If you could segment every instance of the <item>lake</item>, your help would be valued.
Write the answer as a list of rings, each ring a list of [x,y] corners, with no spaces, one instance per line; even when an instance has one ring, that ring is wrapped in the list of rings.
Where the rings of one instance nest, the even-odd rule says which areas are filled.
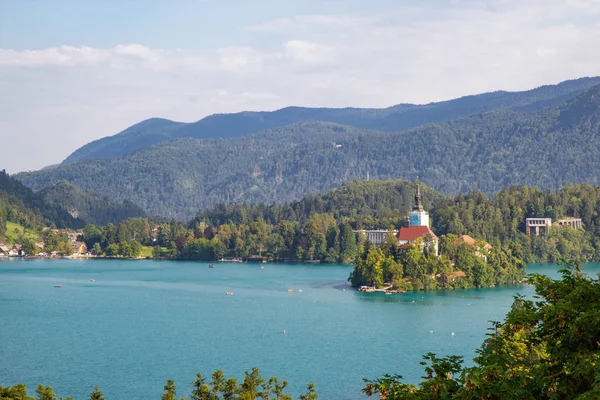
[[[516,285],[492,289],[411,293],[391,295],[358,292],[345,285],[351,266],[335,265],[252,264],[217,264],[210,270],[207,263],[140,260],[6,260],[0,261],[0,385],[27,384],[31,395],[38,383],[52,386],[58,396],[72,395],[77,399],[86,399],[97,384],[107,399],[159,399],[166,379],[175,379],[179,396],[188,395],[197,371],[209,376],[215,369],[222,369],[227,376],[242,377],[244,371],[256,365],[265,377],[275,376],[290,381],[288,392],[298,397],[307,382],[315,382],[321,399],[361,399],[362,378],[373,378],[386,373],[400,374],[409,382],[416,383],[422,374],[421,355],[430,351],[442,355],[463,355],[469,363],[483,340],[492,320],[502,320],[517,293],[531,295],[533,291],[529,285]],[[556,275],[556,265],[533,265],[527,271]],[[600,271],[600,264],[589,264],[585,271],[594,275]]]

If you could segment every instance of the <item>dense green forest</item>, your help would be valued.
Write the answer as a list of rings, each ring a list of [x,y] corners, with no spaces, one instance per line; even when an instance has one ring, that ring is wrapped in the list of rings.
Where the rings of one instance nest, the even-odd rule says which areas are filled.
[[[133,151],[149,147],[154,144],[178,138],[228,138],[237,137],[304,121],[321,121],[367,129],[400,132],[423,124],[447,121],[471,115],[494,110],[511,110],[531,111],[549,107],[579,94],[600,83],[600,76],[567,81],[554,85],[543,86],[532,90],[520,92],[508,92],[500,91],[471,96],[467,96],[457,99],[424,105],[402,104],[383,109],[345,108],[341,109],[290,107],[271,112],[244,112],[233,114],[212,115],[194,123],[180,123],[158,118],[143,121],[116,135],[100,139],[90,143],[77,150],[64,161],[64,165],[87,159],[104,159],[120,157]]]
[[[101,193],[116,201],[130,200],[151,214],[168,218],[189,219],[200,209],[209,208],[219,203],[244,202],[287,202],[311,193],[324,192],[356,179],[374,178],[379,179],[396,178],[419,179],[436,189],[448,194],[465,193],[477,189],[489,194],[513,184],[526,184],[556,190],[571,182],[598,182],[597,172],[600,168],[600,86],[596,86],[583,94],[557,106],[530,113],[507,110],[490,112],[444,123],[426,125],[407,132],[377,132],[325,122],[303,122],[237,138],[225,139],[179,139],[134,152],[118,159],[85,161],[52,169],[18,175],[18,179],[36,190],[66,180],[80,186],[83,190]]]
[[[356,181],[323,195],[311,196],[286,204],[235,204],[219,205],[210,210],[201,211],[187,224],[173,220],[154,223],[145,218],[129,219],[116,226],[112,224],[101,227],[86,225],[82,239],[93,253],[99,255],[133,257],[140,256],[142,245],[152,246],[154,258],[213,261],[223,258],[263,257],[270,260],[333,263],[355,263],[355,270],[350,279],[355,286],[365,285],[383,287],[387,281],[397,290],[452,289],[472,287],[486,287],[519,281],[524,275],[524,263],[541,262],[557,262],[563,257],[578,258],[587,261],[600,261],[600,241],[597,236],[600,225],[600,187],[588,185],[568,185],[557,193],[523,186],[506,188],[491,199],[478,190],[451,198],[421,185],[425,208],[431,213],[433,230],[440,238],[440,258],[414,248],[400,249],[393,234],[378,250],[369,244],[363,234],[355,232],[361,229],[397,229],[407,224],[406,217],[416,190],[416,184],[408,181]],[[547,217],[557,219],[566,216],[583,218],[584,230],[553,226],[547,236],[530,236],[525,234],[524,220],[529,217]],[[479,241],[478,246],[469,246],[459,243],[458,236],[467,234]]]
[[[78,187],[66,181],[62,181],[50,187],[43,189],[40,193],[46,202],[60,207],[88,223],[99,225],[104,225],[110,222],[114,224],[129,218],[146,217],[145,213],[141,208],[127,200],[117,203],[110,200],[106,197],[93,193],[85,192]]]
[[[45,226],[54,226],[60,228],[80,228],[84,226],[84,221],[73,217],[69,212],[62,208],[49,203],[39,194],[34,192],[19,181],[11,177],[4,171],[0,171],[0,238],[6,233],[6,222],[8,221],[17,223],[27,229],[38,229]]]
[[[477,352],[474,366],[463,367],[463,357],[453,355],[440,357],[432,352],[423,356],[424,376],[418,385],[404,383],[401,375],[389,374],[373,379],[365,379],[364,394],[369,397],[376,396],[384,400],[399,400],[422,399],[432,400],[455,399],[467,400],[538,399],[569,399],[590,400],[600,398],[600,370],[597,366],[600,356],[600,314],[600,279],[588,277],[582,273],[579,261],[565,264],[562,279],[555,280],[536,274],[529,279],[535,286],[537,297],[532,300],[517,296],[503,323],[493,322],[487,338]],[[257,368],[245,373],[243,381],[239,383],[233,378],[226,378],[221,371],[216,371],[209,382],[199,373],[193,382],[190,399],[216,400],[267,399],[291,399],[284,391],[288,383],[274,378],[262,379]],[[30,400],[22,383],[11,387],[0,387],[0,399],[13,400]],[[162,400],[177,399],[177,389],[173,380],[166,380]],[[50,387],[39,385],[36,391],[39,400],[56,400],[56,396]],[[318,398],[314,385],[308,384],[306,393],[300,396],[300,400],[313,400]],[[89,400],[103,400],[105,396],[96,388],[90,396]]]
[[[146,215],[140,208],[126,201],[120,204],[111,201],[104,197],[83,191],[77,187],[67,182],[61,182],[40,192],[34,192],[19,181],[8,175],[4,171],[0,171],[0,240],[7,234],[7,222],[12,222],[19,225],[21,230],[18,242],[29,248],[33,248],[33,240],[29,236],[41,234],[44,240],[48,232],[41,233],[42,228],[46,227],[64,229],[81,229],[88,223],[106,224],[110,222],[117,223],[130,218],[141,217]],[[63,253],[70,254],[70,246],[66,246],[68,240],[64,239]],[[49,246],[55,250],[56,245]],[[25,230],[31,234],[26,234]]]

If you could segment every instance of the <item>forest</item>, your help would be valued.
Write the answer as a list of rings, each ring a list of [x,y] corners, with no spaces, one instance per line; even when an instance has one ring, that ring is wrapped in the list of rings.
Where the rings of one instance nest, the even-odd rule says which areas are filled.
[[[20,231],[17,242],[31,247],[31,238],[26,236],[25,231],[35,236],[41,236],[43,228],[66,229],[79,230],[89,223],[104,225],[110,223],[119,223],[126,219],[147,216],[138,206],[126,201],[119,203],[111,201],[107,198],[93,193],[85,192],[70,183],[62,181],[41,191],[35,192],[18,181],[4,171],[0,171],[0,242],[6,239],[7,229],[7,222],[12,222],[20,226]],[[42,235],[46,237],[47,232]]]
[[[562,278],[555,280],[543,275],[530,275],[530,281],[535,287],[537,297],[531,300],[518,295],[503,322],[493,322],[486,339],[478,350],[472,366],[466,367],[462,356],[439,356],[433,353],[423,355],[424,374],[421,382],[414,384],[406,383],[396,372],[373,378],[365,378],[363,392],[366,397],[374,396],[384,400],[450,400],[454,399],[469,400],[537,399],[542,400],[562,399],[589,400],[600,398],[600,369],[596,368],[600,357],[600,328],[598,310],[600,306],[600,279],[586,276],[582,271],[582,264],[576,260],[563,263]],[[221,371],[214,371],[210,383],[199,373],[192,385],[190,399],[214,400],[271,399],[292,399],[284,393],[287,383],[276,378],[262,379],[257,368],[245,372],[243,381],[239,383],[233,378],[226,378]],[[31,400],[23,383],[9,387],[0,387],[0,400]],[[173,380],[167,380],[161,400],[177,400],[177,389]],[[39,385],[36,391],[38,400],[57,400],[51,387]],[[306,393],[300,396],[301,400],[318,399],[314,384],[308,384]],[[96,386],[88,400],[104,400],[104,396]]]
[[[595,86],[582,94],[552,107],[531,112],[511,109],[495,110],[445,122],[426,124],[407,131],[383,131],[319,121],[303,121],[239,137],[211,139],[178,138],[111,159],[89,159],[51,169],[15,175],[26,185],[36,190],[66,180],[89,192],[102,193],[114,201],[130,200],[149,214],[169,219],[188,220],[200,209],[207,209],[221,203],[282,203],[297,200],[310,193],[323,193],[354,180],[375,179],[418,179],[445,194],[456,194],[479,190],[490,195],[512,185],[528,185],[556,191],[568,184],[586,182],[597,184],[600,167],[600,86]]]
[[[62,181],[39,192],[47,203],[57,206],[69,211],[88,223],[99,225],[103,225],[109,223],[117,224],[129,218],[145,217],[146,213],[141,208],[129,201],[113,202],[105,196],[98,195],[98,194],[84,191],[80,188],[66,181]]]
[[[9,221],[17,223],[28,229],[40,229],[45,226],[52,226],[60,228],[68,228],[77,229],[84,226],[85,222],[72,216],[69,212],[58,206],[49,203],[39,194],[34,192],[19,181],[11,177],[4,170],[0,172],[0,239],[6,232],[6,222]]]
[[[492,286],[520,281],[524,277],[526,263],[557,262],[566,257],[590,261],[600,261],[600,242],[597,238],[600,227],[600,187],[589,185],[568,185],[557,192],[522,186],[508,187],[491,198],[479,191],[453,197],[445,196],[421,184],[424,207],[430,212],[433,230],[439,238],[440,258],[417,248],[400,248],[392,231],[407,225],[407,215],[416,191],[416,183],[405,181],[356,181],[323,195],[309,196],[287,204],[222,204],[200,212],[188,223],[137,218],[129,219],[116,226],[112,224],[101,227],[87,225],[81,238],[95,255],[138,257],[142,245],[152,247],[153,258],[213,261],[223,258],[261,257],[273,261],[336,263],[355,263],[355,270],[350,278],[354,286],[368,286],[383,287],[386,282],[399,290],[426,290]],[[525,233],[524,219],[531,217],[547,217],[556,220],[568,216],[582,218],[583,230],[554,225],[547,235],[531,236]],[[377,249],[367,241],[360,229],[382,229],[390,231],[384,244]],[[461,244],[458,239],[460,235],[469,235],[477,241],[476,245]]]

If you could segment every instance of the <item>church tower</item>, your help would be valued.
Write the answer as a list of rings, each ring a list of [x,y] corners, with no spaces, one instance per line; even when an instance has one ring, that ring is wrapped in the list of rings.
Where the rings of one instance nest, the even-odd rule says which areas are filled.
[[[422,200],[420,192],[420,186],[417,182],[417,192],[415,196],[415,201],[412,210],[409,214],[409,226],[413,227],[414,226],[429,226],[429,216],[428,212],[424,211],[423,205],[422,204]]]

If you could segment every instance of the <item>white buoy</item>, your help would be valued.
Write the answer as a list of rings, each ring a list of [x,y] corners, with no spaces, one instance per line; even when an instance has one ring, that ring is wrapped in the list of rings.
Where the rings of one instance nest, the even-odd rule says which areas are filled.
[[[453,332],[450,334],[453,336],[456,334]]]
[[[431,330],[429,332],[430,334],[434,334],[432,333],[435,331]]]
[[[281,332],[284,334],[286,334],[286,330],[285,329]]]

